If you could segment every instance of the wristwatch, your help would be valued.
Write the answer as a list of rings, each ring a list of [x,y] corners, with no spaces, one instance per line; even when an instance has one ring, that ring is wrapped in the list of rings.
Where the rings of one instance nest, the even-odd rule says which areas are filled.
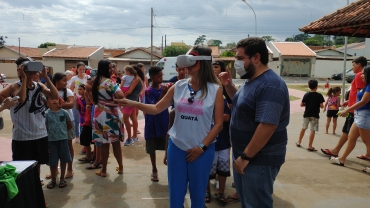
[[[243,151],[240,157],[241,157],[241,159],[249,161],[254,157],[250,157],[246,156],[246,155]]]
[[[205,146],[205,145],[201,143],[199,146],[203,151],[203,152],[207,150],[207,146]]]

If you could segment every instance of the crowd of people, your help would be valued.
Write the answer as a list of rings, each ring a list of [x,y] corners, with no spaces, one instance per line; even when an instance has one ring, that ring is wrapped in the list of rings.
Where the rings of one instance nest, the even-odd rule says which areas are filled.
[[[84,63],[80,62],[76,67],[63,73],[56,73],[51,77],[46,66],[41,72],[25,71],[22,63],[28,59],[20,57],[16,62],[20,80],[10,85],[0,92],[0,110],[9,108],[13,125],[12,144],[13,160],[38,160],[38,169],[42,163],[50,166],[50,173],[45,177],[50,180],[46,187],[52,190],[57,184],[57,177],[60,173],[58,188],[67,187],[66,179],[74,176],[73,164],[74,158],[73,139],[82,144],[80,153],[86,155],[77,161],[87,163],[86,170],[98,170],[95,175],[106,178],[110,144],[117,163],[116,170],[119,175],[123,173],[121,141],[125,147],[138,142],[138,114],[141,109],[145,118],[144,137],[146,141],[145,148],[152,165],[151,181],[159,182],[159,175],[156,163],[156,150],[165,150],[163,161],[168,167],[169,205],[174,208],[183,207],[185,194],[189,189],[192,208],[204,207],[212,198],[208,180],[218,178],[218,188],[215,199],[223,203],[231,203],[240,201],[242,207],[272,207],[273,201],[272,195],[274,182],[285,159],[287,140],[287,128],[290,117],[290,106],[288,89],[281,77],[268,67],[268,52],[264,39],[252,37],[240,40],[237,45],[234,68],[239,76],[246,81],[238,88],[233,84],[230,71],[222,61],[212,61],[211,49],[203,46],[194,46],[188,55],[179,56],[176,65],[177,76],[173,77],[168,84],[163,84],[163,75],[162,68],[154,66],[149,68],[150,86],[145,74],[146,70],[144,64],[128,65],[119,71],[116,64],[105,59],[99,61],[96,76],[91,78]],[[333,133],[335,135],[337,116],[347,116],[341,139],[335,149],[320,149],[323,153],[332,156],[330,161],[343,166],[346,158],[353,149],[357,139],[360,135],[368,149],[366,154],[357,156],[361,159],[370,160],[370,105],[370,67],[364,68],[367,58],[361,57],[354,60],[353,69],[356,74],[348,102],[339,103],[340,88],[329,88],[326,103],[323,96],[316,92],[318,85],[316,80],[309,80],[310,92],[304,96],[301,105],[305,107],[304,120],[300,136],[296,145],[300,148],[305,131],[311,122],[308,150],[317,151],[313,146],[314,136],[318,128],[320,108],[327,112],[326,134],[333,118]],[[232,170],[236,192],[226,197],[224,192],[227,178],[231,175]],[[348,139],[347,147],[342,156],[338,157],[339,150]],[[19,96],[18,102],[10,99],[15,96]],[[340,106],[349,106],[340,113]],[[229,160],[232,149],[232,161]],[[370,168],[363,170],[369,173]]]

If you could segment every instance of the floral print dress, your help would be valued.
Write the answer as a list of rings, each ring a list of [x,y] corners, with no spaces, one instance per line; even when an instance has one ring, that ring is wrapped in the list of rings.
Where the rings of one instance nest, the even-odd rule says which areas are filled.
[[[107,78],[102,80],[102,81],[98,88],[98,103],[94,109],[94,117],[93,121],[94,123],[93,138],[93,142],[107,143],[116,142],[123,139],[124,130],[122,123],[122,114],[118,105],[113,103],[114,94],[119,91],[121,91],[117,85],[110,79]]]

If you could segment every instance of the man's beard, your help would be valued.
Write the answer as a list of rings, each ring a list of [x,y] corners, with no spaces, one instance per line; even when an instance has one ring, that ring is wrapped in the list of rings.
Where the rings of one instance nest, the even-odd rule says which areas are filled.
[[[239,78],[243,79],[249,79],[254,75],[256,71],[255,67],[251,62],[246,69],[245,68],[246,74],[245,74]]]

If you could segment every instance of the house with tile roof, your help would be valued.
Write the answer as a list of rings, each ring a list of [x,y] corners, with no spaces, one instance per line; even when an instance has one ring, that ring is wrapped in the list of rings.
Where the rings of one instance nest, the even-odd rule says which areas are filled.
[[[78,62],[82,62],[89,66],[93,68],[97,68],[99,61],[104,58],[104,50],[103,46],[70,46],[66,48],[55,48],[43,54],[43,61],[44,65],[52,66],[54,68],[54,72],[64,72],[72,68],[72,66],[76,66]]]
[[[153,61],[153,65],[156,65],[157,63],[162,57],[158,55],[155,53],[151,54],[150,50],[147,50],[143,48],[134,48],[130,50],[127,50],[122,54],[115,57],[108,58],[108,59],[117,64],[119,70],[123,70],[123,68],[127,65],[135,65],[139,63],[140,63],[144,64],[146,69],[148,70],[150,68],[151,64],[151,56]]]
[[[42,54],[48,51],[47,50],[46,48],[33,48],[29,47],[9,46],[1,46],[0,49],[0,73],[6,74],[7,77],[18,77],[17,73],[15,64],[14,64],[17,59],[21,56],[23,57],[27,56],[32,58],[37,61],[41,61],[42,59]]]
[[[267,45],[273,53],[273,61],[268,65],[281,76],[304,76],[311,77],[314,73],[314,65],[316,57],[316,53],[313,51],[302,42],[268,42]]]

